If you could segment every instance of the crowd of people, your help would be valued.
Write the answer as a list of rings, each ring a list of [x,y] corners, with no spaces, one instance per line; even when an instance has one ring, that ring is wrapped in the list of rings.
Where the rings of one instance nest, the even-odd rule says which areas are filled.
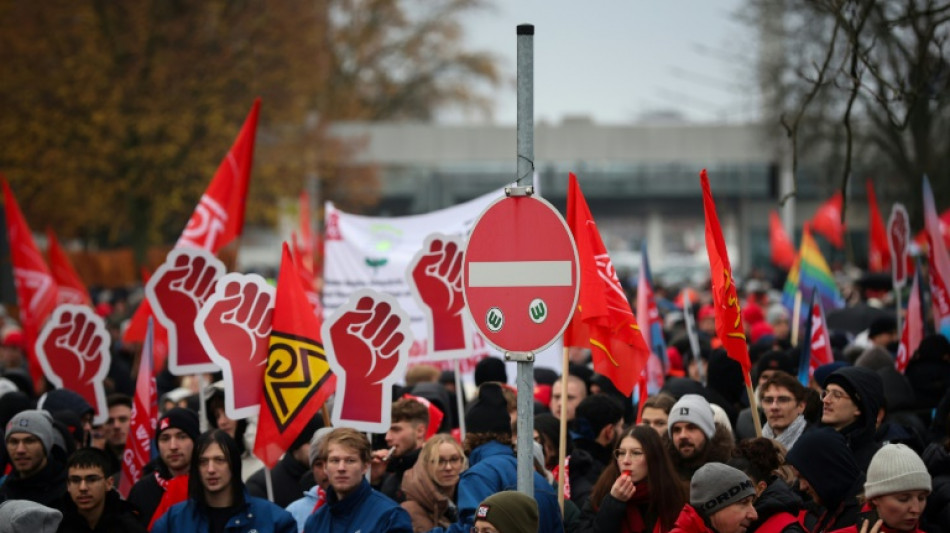
[[[743,315],[753,364],[754,406],[747,396],[741,366],[727,355],[715,335],[715,312],[707,305],[696,311],[698,351],[687,333],[683,313],[672,301],[662,305],[669,345],[659,364],[663,375],[644,402],[619,392],[608,378],[593,372],[589,351],[571,350],[571,365],[564,375],[552,369],[534,368],[534,497],[517,492],[517,404],[504,361],[489,356],[475,367],[474,388],[457,391],[453,375],[425,364],[412,366],[394,392],[389,431],[370,436],[347,427],[331,427],[325,412],[313,419],[269,473],[251,452],[256,421],[229,419],[220,382],[198,393],[201,381],[159,373],[160,410],[153,443],[155,457],[124,497],[119,494],[126,441],[130,430],[136,349],[116,341],[108,380],[108,422],[94,425],[94,410],[78,393],[63,389],[35,390],[26,367],[23,337],[9,318],[0,331],[0,428],[5,445],[0,453],[0,532],[300,532],[385,532],[519,533],[523,532],[742,533],[907,532],[950,533],[950,341],[937,334],[926,335],[904,373],[896,371],[896,322],[882,313],[857,335],[832,331],[835,362],[817,367],[806,384],[799,381],[799,348],[793,345],[790,314],[766,291],[755,289],[742,293]],[[566,413],[565,462],[560,462],[562,404]]]

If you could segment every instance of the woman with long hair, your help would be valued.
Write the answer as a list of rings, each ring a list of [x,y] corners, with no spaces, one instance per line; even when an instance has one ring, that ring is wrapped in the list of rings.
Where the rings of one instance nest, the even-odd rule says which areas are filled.
[[[580,531],[590,532],[653,533],[664,533],[673,528],[675,521],[686,501],[686,491],[675,470],[658,433],[650,427],[641,425],[630,428],[623,433],[614,451],[615,460],[610,462],[594,486],[589,500],[583,505]]]
[[[435,527],[446,527],[457,521],[457,509],[454,501],[456,488],[461,472],[467,468],[466,457],[460,444],[447,434],[436,434],[426,441],[414,466],[404,474],[401,487],[406,499],[400,504],[410,515],[414,531],[419,532],[428,531]]]

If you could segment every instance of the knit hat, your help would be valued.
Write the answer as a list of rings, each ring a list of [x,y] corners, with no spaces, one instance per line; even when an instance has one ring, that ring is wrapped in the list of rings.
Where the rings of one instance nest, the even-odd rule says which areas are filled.
[[[903,444],[887,444],[875,453],[868,468],[864,487],[865,497],[869,499],[877,496],[907,491],[922,490],[930,492],[932,488],[932,481],[931,476],[922,460],[913,449]]]
[[[897,333],[897,323],[895,318],[888,316],[881,316],[872,321],[868,329],[868,338],[871,339],[881,334],[890,333]]]
[[[322,427],[313,433],[312,438],[310,439],[309,464],[312,468],[313,463],[317,460],[318,456],[319,445],[329,433],[333,431],[334,428],[330,427]]]
[[[479,361],[476,365],[474,373],[474,380],[477,387],[486,382],[493,382],[507,383],[507,373],[504,361],[498,358],[489,356]]]
[[[796,362],[787,352],[780,350],[772,350],[761,355],[756,364],[753,372],[756,379],[766,370],[780,370],[794,376],[798,371]]]
[[[198,417],[195,412],[184,408],[177,407],[169,410],[158,421],[155,438],[157,442],[162,432],[168,429],[173,428],[179,429],[186,433],[193,441],[197,441],[199,434],[200,434]]]
[[[60,411],[71,411],[77,414],[81,418],[87,414],[94,414],[94,408],[81,395],[74,391],[69,389],[54,389],[42,395],[37,403],[37,408],[45,410],[53,413]]]
[[[21,412],[13,417],[7,425],[5,433],[7,440],[12,435],[18,433],[25,433],[33,435],[43,443],[44,451],[48,454],[53,443],[53,423],[50,413],[40,410],[27,410]]]
[[[494,494],[487,498],[477,507],[475,515],[475,522],[486,521],[502,533],[534,533],[538,530],[539,520],[538,504],[533,498],[516,491],[503,491]]]
[[[814,371],[813,377],[816,383],[823,388],[826,386],[826,381],[831,374],[842,368],[850,366],[849,363],[842,361],[834,361],[834,362],[819,366]]]
[[[676,422],[689,422],[700,428],[707,438],[711,439],[715,433],[715,427],[714,414],[707,400],[697,394],[684,394],[674,405],[669,414],[668,423],[668,431],[672,437],[672,428]]]
[[[485,383],[479,388],[478,397],[471,405],[465,416],[466,430],[472,433],[494,433],[511,434],[510,419],[507,408],[507,403],[498,384],[492,383]]]
[[[733,467],[717,462],[711,462],[704,465],[694,473],[690,483],[690,504],[701,514],[708,517],[723,509],[748,497],[756,494],[755,487],[753,483],[745,473]]]
[[[56,531],[62,519],[62,515],[60,511],[29,500],[8,500],[0,504],[0,523],[5,525],[3,531],[11,533],[52,533]]]

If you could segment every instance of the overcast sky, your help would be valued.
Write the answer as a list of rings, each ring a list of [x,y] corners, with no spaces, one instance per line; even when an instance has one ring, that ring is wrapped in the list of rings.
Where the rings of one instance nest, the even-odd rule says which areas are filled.
[[[746,121],[755,117],[757,103],[755,85],[751,76],[757,47],[757,34],[734,16],[745,0],[497,0],[494,8],[464,18],[465,39],[470,48],[488,50],[498,55],[504,72],[510,76],[512,82],[495,92],[495,122],[512,123],[516,122],[516,25],[529,22],[535,26],[534,52],[535,84],[535,121],[560,122],[565,115],[587,115],[599,123],[631,123],[655,111],[676,110],[692,121]],[[453,122],[470,119],[446,114],[442,119]]]

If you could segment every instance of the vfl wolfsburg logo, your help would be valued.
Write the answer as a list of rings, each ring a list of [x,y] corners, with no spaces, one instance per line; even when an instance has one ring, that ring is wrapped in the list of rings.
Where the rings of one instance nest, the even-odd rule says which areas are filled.
[[[486,314],[486,324],[489,330],[496,333],[502,329],[504,322],[504,317],[502,311],[496,307],[491,307]]]
[[[310,339],[273,331],[271,335],[267,367],[264,374],[264,400],[281,432],[288,427],[314,394],[330,376],[330,370],[323,346]]]

